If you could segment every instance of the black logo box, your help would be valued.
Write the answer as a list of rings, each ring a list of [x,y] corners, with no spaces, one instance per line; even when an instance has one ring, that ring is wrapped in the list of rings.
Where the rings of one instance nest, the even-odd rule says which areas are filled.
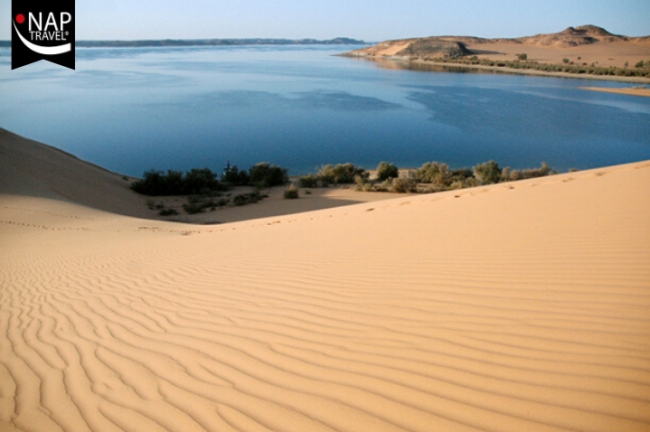
[[[71,69],[75,69],[75,0],[44,1],[28,0],[12,0],[12,70],[42,60],[46,60]]]

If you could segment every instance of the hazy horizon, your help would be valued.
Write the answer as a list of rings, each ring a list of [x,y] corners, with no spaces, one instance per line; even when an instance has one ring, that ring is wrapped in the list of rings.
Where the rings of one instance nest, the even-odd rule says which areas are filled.
[[[595,0],[587,4],[577,0],[518,1],[510,0],[487,1],[461,0],[454,2],[408,0],[401,3],[363,0],[353,2],[337,0],[304,2],[287,0],[278,5],[256,0],[244,0],[236,3],[204,0],[189,0],[182,5],[170,0],[77,0],[76,5],[76,40],[205,39],[252,38],[301,39],[305,38],[324,39],[347,37],[371,42],[397,38],[439,35],[462,35],[484,37],[515,37],[557,32],[569,27],[590,24],[602,27],[613,33],[631,36],[650,36],[650,3],[645,0],[627,0],[615,3],[608,0]],[[0,4],[0,16],[7,17],[12,13],[9,1]],[[11,39],[10,26],[0,27],[0,40]]]

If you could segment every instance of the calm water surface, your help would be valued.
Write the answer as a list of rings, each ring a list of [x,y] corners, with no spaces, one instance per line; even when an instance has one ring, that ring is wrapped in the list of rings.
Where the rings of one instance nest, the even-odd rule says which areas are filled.
[[[206,166],[220,171],[227,161],[244,168],[262,160],[289,167],[291,175],[310,172],[323,163],[353,162],[372,169],[382,160],[413,167],[432,160],[445,161],[455,168],[495,159],[503,166],[519,168],[537,166],[544,160],[557,170],[580,169],[650,159],[650,99],[585,91],[578,87],[593,85],[616,87],[626,84],[581,80],[470,73],[438,73],[390,69],[372,62],[331,56],[357,47],[349,46],[303,46],[295,47],[241,47],[121,49],[77,49],[76,72],[42,62],[10,72],[10,51],[0,48],[0,127],[48,143],[114,171],[138,176],[151,167],[181,169]]]

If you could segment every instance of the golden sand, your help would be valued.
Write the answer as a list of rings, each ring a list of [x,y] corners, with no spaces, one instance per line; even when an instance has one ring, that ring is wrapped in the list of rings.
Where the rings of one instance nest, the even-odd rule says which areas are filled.
[[[106,211],[106,206],[121,206],[105,193],[127,190],[120,179],[63,154],[52,166],[50,149],[5,133],[0,136],[0,402],[0,431],[444,431],[477,430],[510,431],[650,431],[650,255],[650,161],[451,192],[415,196],[212,226],[204,226],[148,220]],[[67,179],[93,173],[86,185]]]

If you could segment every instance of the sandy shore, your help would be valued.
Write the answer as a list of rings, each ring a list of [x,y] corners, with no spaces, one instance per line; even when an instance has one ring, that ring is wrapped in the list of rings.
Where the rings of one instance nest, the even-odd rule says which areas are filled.
[[[415,196],[212,226],[201,226],[143,219],[107,211],[107,207],[125,208],[113,195],[126,199],[121,177],[4,132],[0,137],[0,421],[1,431],[467,431],[650,431],[650,277],[650,161],[432,195]],[[89,175],[87,183],[72,183],[77,175]]]
[[[582,89],[586,90],[613,93],[629,95],[635,96],[650,97],[650,88],[614,88],[592,87],[582,87]]]
[[[519,69],[507,67],[490,66],[482,65],[472,65],[459,63],[441,62],[418,60],[412,62],[425,67],[429,66],[451,68],[457,68],[478,70],[520,75],[524,75],[541,76],[563,78],[583,79],[607,81],[646,84],[650,84],[650,78],[642,77],[628,77],[620,76],[598,75],[582,74],[563,72],[549,72],[532,69]],[[406,60],[400,59],[395,59],[399,62],[403,62]]]

